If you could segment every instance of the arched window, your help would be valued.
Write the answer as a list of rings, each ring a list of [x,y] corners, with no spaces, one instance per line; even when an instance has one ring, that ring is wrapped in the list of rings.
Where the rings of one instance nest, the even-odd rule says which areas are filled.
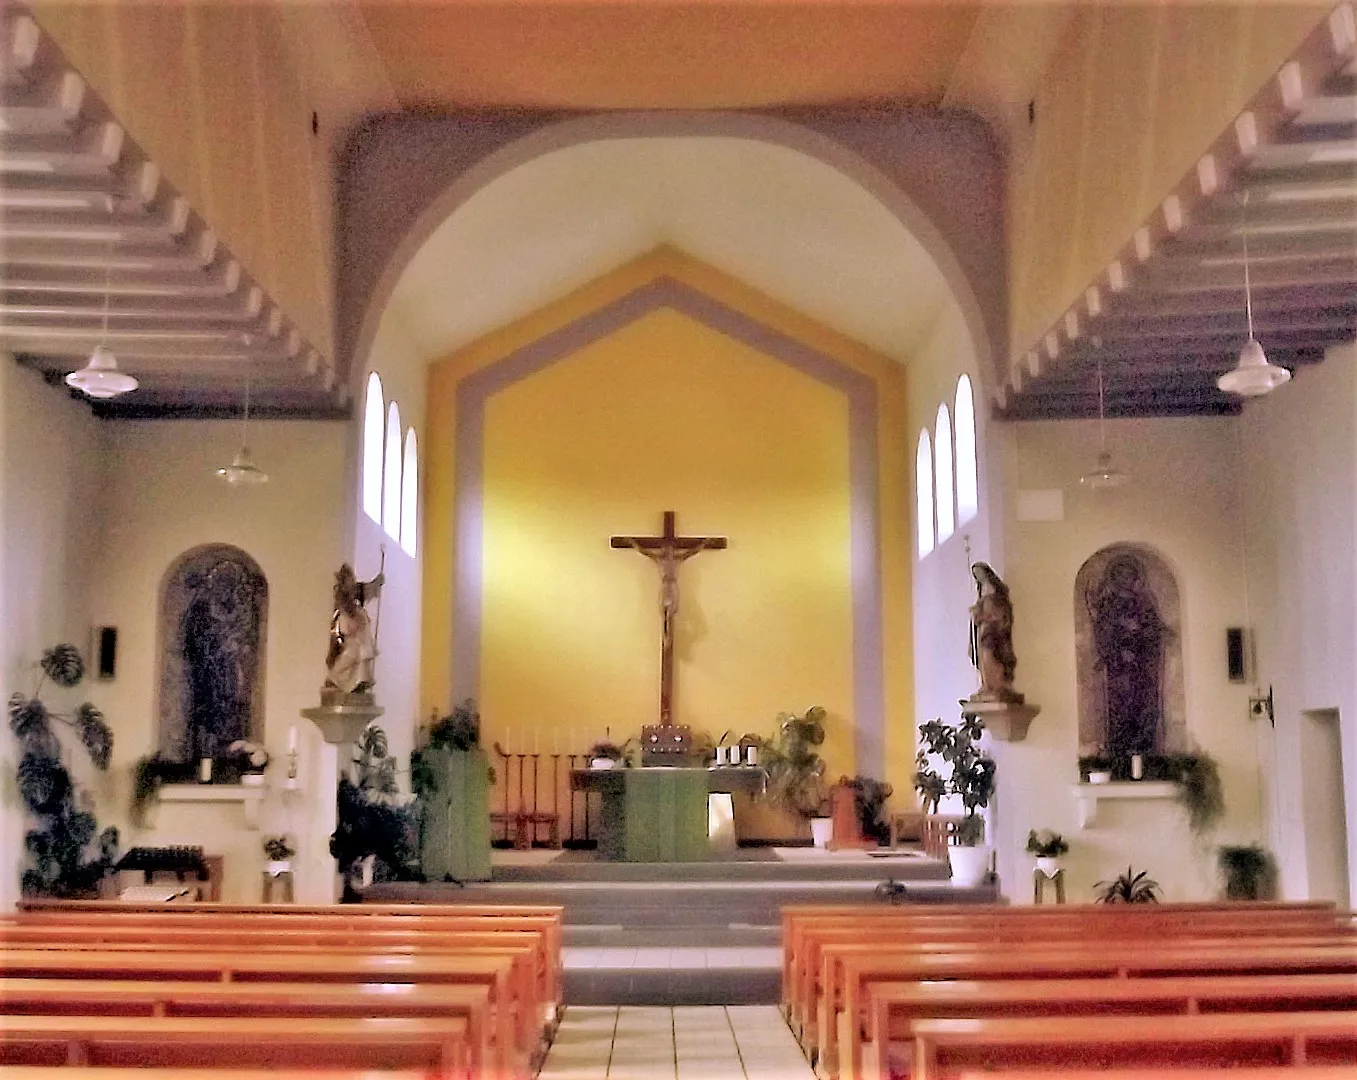
[[[979,507],[978,478],[978,465],[976,447],[976,425],[972,387],[969,377],[963,373],[959,379],[956,393],[954,414],[955,420],[955,460],[957,511],[958,524],[964,525],[977,515]]]
[[[361,482],[362,486],[362,504],[365,514],[375,522],[380,522],[382,514],[383,450],[384,443],[383,420],[385,411],[381,381],[376,372],[371,372],[368,379],[364,417]]]
[[[930,553],[934,547],[934,511],[932,455],[929,431],[923,430],[920,435],[916,456],[916,495],[918,548],[920,559]]]
[[[418,494],[418,476],[417,443],[415,431],[412,427],[406,432],[402,484],[402,501],[400,535],[400,545],[411,557],[416,556],[418,516],[417,510]]]
[[[401,483],[402,459],[400,414],[397,403],[392,400],[388,409],[386,438],[382,524],[388,535],[394,540],[400,540],[400,517],[402,496]]]
[[[941,544],[953,534],[955,525],[953,497],[953,454],[951,426],[947,406],[943,403],[938,409],[935,430],[935,478],[937,525],[937,542]]]

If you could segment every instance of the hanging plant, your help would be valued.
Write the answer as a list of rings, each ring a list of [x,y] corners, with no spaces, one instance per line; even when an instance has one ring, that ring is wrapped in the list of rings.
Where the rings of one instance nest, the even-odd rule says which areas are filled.
[[[1178,802],[1186,810],[1191,831],[1200,837],[1214,829],[1224,815],[1225,808],[1223,786],[1216,760],[1203,750],[1176,758],[1179,768],[1179,783]]]
[[[52,723],[61,722],[73,730],[98,770],[108,770],[114,738],[102,713],[90,703],[81,704],[70,716],[49,711],[40,698],[45,679],[67,689],[76,686],[84,676],[84,664],[78,650],[71,644],[60,644],[45,651],[38,666],[42,673],[31,697],[15,694],[8,705],[11,729],[22,753],[15,775],[20,796],[35,826],[27,831],[24,844],[30,860],[21,877],[25,894],[76,897],[92,894],[118,855],[118,831],[112,827],[99,832],[88,793],[76,787],[62,758],[62,749]]]

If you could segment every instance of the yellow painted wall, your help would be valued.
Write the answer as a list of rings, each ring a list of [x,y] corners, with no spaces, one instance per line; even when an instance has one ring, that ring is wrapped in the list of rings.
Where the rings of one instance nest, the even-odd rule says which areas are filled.
[[[1008,185],[1010,245],[1010,349],[1016,357],[1041,337],[1094,279],[1210,145],[1333,7],[1332,3],[1168,3],[1079,5],[1035,95],[1036,122],[1029,140],[1011,148]]]
[[[271,5],[183,5],[156,3],[80,3],[69,0],[36,0],[30,6],[40,24],[137,143],[314,346],[332,356],[332,188],[324,144],[311,133],[312,102],[281,43],[278,16]]]
[[[611,550],[609,534],[658,530],[663,509],[676,509],[680,531],[729,535],[730,550],[700,555],[684,565],[679,644],[678,715],[720,734],[726,727],[770,733],[776,711],[824,703],[841,719],[830,736],[830,766],[837,772],[852,772],[851,599],[847,577],[847,411],[842,394],[673,312],[660,310],[544,370],[487,402],[485,464],[486,510],[482,701],[488,737],[511,727],[516,748],[552,748],[552,725],[585,736],[631,734],[657,710],[660,581],[654,567],[635,552]],[[422,714],[448,704],[453,600],[456,394],[460,380],[662,276],[672,277],[872,378],[877,383],[880,526],[887,761],[859,766],[893,781],[907,802],[913,743],[908,504],[910,457],[904,434],[904,372],[899,366],[675,250],[660,249],[430,366],[428,394]]]

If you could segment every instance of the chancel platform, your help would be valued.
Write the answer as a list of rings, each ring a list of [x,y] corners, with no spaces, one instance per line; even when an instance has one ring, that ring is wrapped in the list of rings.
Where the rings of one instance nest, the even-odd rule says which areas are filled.
[[[492,880],[463,887],[442,883],[388,883],[367,888],[363,897],[374,902],[548,904],[564,906],[565,997],[568,1004],[770,1004],[777,1001],[780,975],[779,911],[788,903],[875,903],[878,887],[889,881],[905,885],[904,903],[997,902],[998,888],[953,889],[946,864],[907,847],[878,857],[863,851],[834,852],[811,848],[750,847],[689,862],[647,863],[608,861],[593,851],[494,851]]]

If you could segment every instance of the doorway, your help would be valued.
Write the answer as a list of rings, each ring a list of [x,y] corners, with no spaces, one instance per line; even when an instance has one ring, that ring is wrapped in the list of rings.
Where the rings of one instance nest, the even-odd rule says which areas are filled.
[[[1308,895],[1310,899],[1333,900],[1342,910],[1349,907],[1349,886],[1348,849],[1341,730],[1337,708],[1305,711],[1301,719],[1301,770],[1303,821],[1308,871]]]

